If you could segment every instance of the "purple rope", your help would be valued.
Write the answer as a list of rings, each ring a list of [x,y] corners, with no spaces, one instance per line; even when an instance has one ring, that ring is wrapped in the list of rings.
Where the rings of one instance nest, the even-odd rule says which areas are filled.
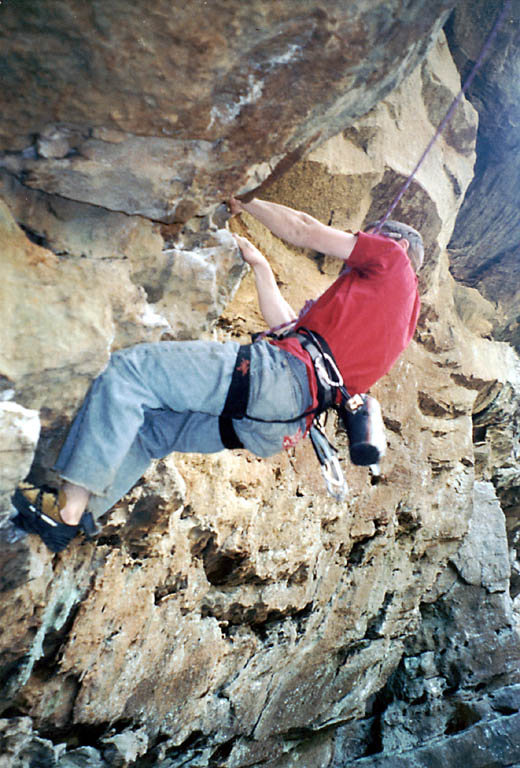
[[[382,227],[387,220],[410,185],[414,177],[436,140],[441,134],[452,116],[455,109],[473,80],[496,36],[506,14],[512,4],[512,0],[505,0],[502,10],[496,20],[490,33],[487,38],[473,67],[465,82],[457,95],[453,100],[446,114],[413,170],[391,204],[384,216],[379,222],[374,230],[374,234],[380,232]]]
[[[273,327],[262,332],[256,336],[256,340],[258,341],[264,338],[270,334],[276,334],[280,331],[288,331],[291,326],[296,326],[316,301],[312,299],[308,299],[296,318]]]

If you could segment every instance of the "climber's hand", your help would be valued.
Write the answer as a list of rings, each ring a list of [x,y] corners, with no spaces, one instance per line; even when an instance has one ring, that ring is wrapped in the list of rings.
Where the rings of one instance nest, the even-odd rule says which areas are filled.
[[[267,260],[263,254],[247,239],[234,233],[232,234],[239,247],[244,261],[254,268],[259,266],[268,264]]]
[[[231,215],[237,215],[245,210],[241,201],[233,197],[230,200],[229,204]]]
[[[245,262],[249,264],[253,269],[260,310],[268,327],[273,327],[296,320],[296,314],[281,294],[272,270],[267,260],[259,250],[245,238],[237,234],[233,234]]]

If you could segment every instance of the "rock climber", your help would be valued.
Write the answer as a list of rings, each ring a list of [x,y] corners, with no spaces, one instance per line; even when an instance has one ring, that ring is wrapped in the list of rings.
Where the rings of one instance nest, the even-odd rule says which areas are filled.
[[[105,369],[92,384],[61,449],[55,468],[63,483],[58,494],[46,488],[19,487],[12,499],[17,515],[12,521],[26,532],[37,534],[54,553],[62,550],[81,529],[88,535],[95,529],[94,521],[110,509],[142,476],[153,458],[160,458],[174,451],[209,453],[240,446],[263,458],[294,445],[307,434],[311,421],[323,405],[316,373],[316,360],[303,345],[299,329],[308,329],[324,340],[350,394],[364,393],[389,370],[414,335],[420,306],[416,274],[424,261],[421,235],[411,227],[396,221],[386,221],[376,235],[376,223],[355,235],[326,225],[309,215],[277,203],[254,199],[246,203],[233,198],[229,204],[233,215],[247,212],[288,243],[329,255],[345,262],[338,278],[299,320],[282,296],[266,257],[246,238],[234,235],[243,257],[254,273],[260,310],[269,328],[295,321],[294,328],[283,338],[264,337],[249,345],[228,342],[192,341],[144,343],[114,353]]]

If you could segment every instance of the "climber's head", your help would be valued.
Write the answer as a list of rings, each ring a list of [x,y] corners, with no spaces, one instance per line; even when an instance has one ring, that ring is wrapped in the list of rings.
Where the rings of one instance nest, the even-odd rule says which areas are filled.
[[[378,233],[399,242],[405,250],[416,273],[419,271],[422,266],[424,257],[424,248],[422,238],[419,232],[412,227],[403,223],[392,220],[386,220]],[[365,227],[365,232],[369,232],[374,231],[380,223],[376,221],[369,224]]]

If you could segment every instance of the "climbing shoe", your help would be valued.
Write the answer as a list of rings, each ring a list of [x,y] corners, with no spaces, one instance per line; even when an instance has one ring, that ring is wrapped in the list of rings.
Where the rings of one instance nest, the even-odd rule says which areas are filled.
[[[31,486],[27,486],[17,489],[12,497],[11,501],[18,514],[11,521],[18,527],[28,533],[38,535],[52,552],[56,553],[62,551],[76,535],[82,526],[78,525],[69,525],[63,522],[60,515],[59,495],[55,490],[45,486],[39,488]]]

